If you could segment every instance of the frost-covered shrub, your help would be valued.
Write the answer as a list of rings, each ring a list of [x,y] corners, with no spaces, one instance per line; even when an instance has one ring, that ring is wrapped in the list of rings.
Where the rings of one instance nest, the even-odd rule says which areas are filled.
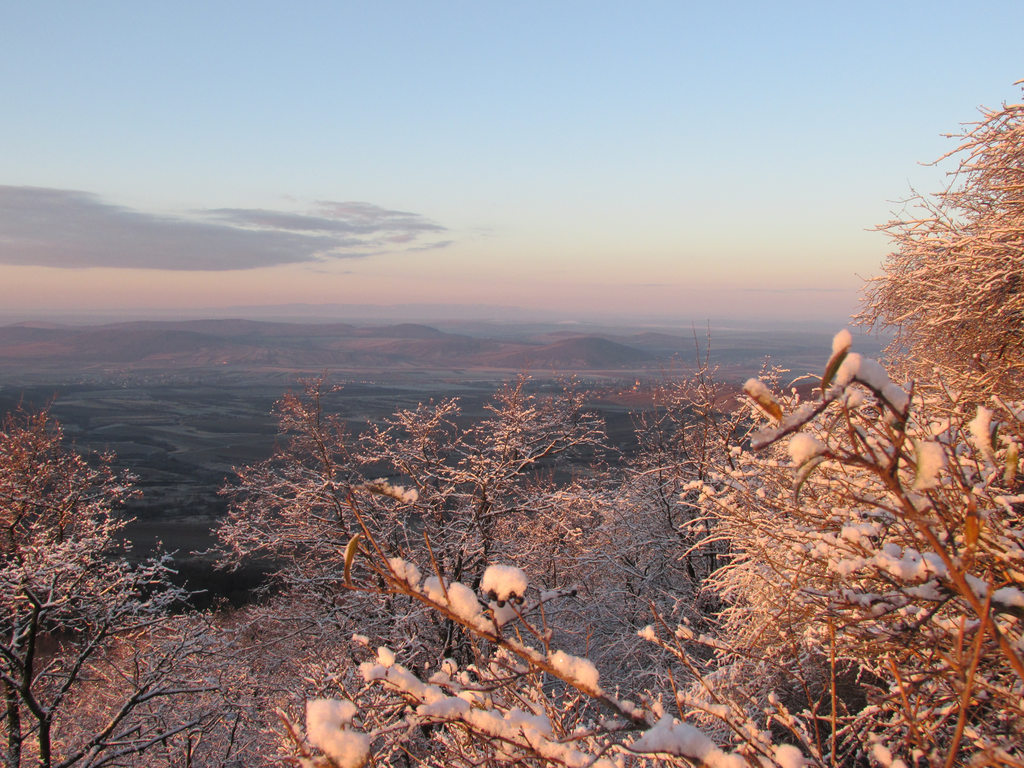
[[[706,640],[718,650],[720,666],[707,678],[730,696],[747,701],[750,714],[764,708],[793,712],[809,753],[851,761],[859,755],[896,755],[909,765],[971,759],[1017,759],[1024,731],[1022,641],[1024,592],[1024,544],[1017,464],[1022,425],[1020,411],[1008,405],[999,420],[986,408],[933,421],[907,389],[892,382],[879,364],[848,352],[849,336],[839,335],[819,396],[812,402],[775,396],[753,382],[746,388],[762,410],[773,415],[752,443],[763,452],[744,456],[725,493],[718,493],[710,510],[721,535],[729,539],[735,560],[715,576],[715,588],[731,600],[715,636]],[[685,627],[676,635],[691,638]]]
[[[354,640],[367,646],[364,662],[334,682],[337,698],[329,704],[316,701],[307,713],[305,739],[300,726],[286,719],[287,730],[302,760],[309,765],[362,766],[371,756],[379,763],[392,764],[404,754],[424,765],[555,765],[604,768],[655,763],[705,761],[713,765],[744,766],[741,756],[720,749],[694,728],[668,716],[659,700],[630,700],[606,685],[592,661],[553,646],[544,607],[566,597],[565,593],[544,591],[528,585],[523,571],[503,564],[491,564],[483,577],[487,592],[478,596],[470,586],[434,575],[420,582],[407,576],[421,569],[397,557],[382,557],[378,542],[366,531],[368,546],[360,548],[353,570],[352,589],[384,590],[409,597],[468,630],[474,639],[472,661],[462,665],[449,658],[417,669],[406,665],[385,645],[371,652],[369,639],[358,635]],[[345,718],[335,717],[325,736],[324,711],[344,711]],[[357,742],[351,730],[356,727],[366,740]],[[503,607],[498,605],[499,592],[510,598]],[[318,747],[325,755],[316,758],[310,746]]]
[[[565,504],[586,494],[565,469],[564,457],[600,448],[603,436],[601,420],[583,410],[583,394],[570,382],[554,393],[534,393],[525,376],[498,390],[479,421],[468,424],[456,400],[422,403],[369,425],[358,438],[348,434],[342,419],[331,413],[330,399],[337,390],[322,381],[307,382],[303,394],[286,396],[278,405],[282,433],[278,449],[269,460],[238,469],[238,478],[225,490],[232,507],[219,533],[226,565],[236,566],[254,557],[274,562],[279,591],[258,607],[245,611],[245,631],[239,633],[238,655],[251,659],[252,675],[240,677],[240,695],[254,687],[263,691],[264,711],[280,706],[297,715],[305,697],[330,698],[330,680],[342,678],[351,666],[353,633],[372,638],[416,669],[445,657],[465,665],[473,660],[473,635],[458,621],[436,613],[406,590],[381,595],[383,581],[352,590],[350,554],[373,543],[391,559],[384,571],[411,589],[454,600],[462,617],[493,608],[498,625],[513,620],[522,603],[522,580],[529,572],[537,584],[556,591],[572,574],[570,552],[591,512],[589,503]],[[488,575],[487,566],[513,552],[521,559],[510,572],[493,571],[483,593],[476,588]],[[569,650],[579,654],[586,646],[585,634],[582,641]],[[362,544],[352,538],[359,531]]]
[[[171,584],[168,558],[133,564],[126,559],[121,535],[126,522],[116,510],[133,492],[129,478],[112,470],[112,455],[85,457],[64,446],[60,427],[48,413],[13,412],[0,419],[0,694],[4,698],[0,717],[1,763],[8,768],[27,766],[175,765],[186,750],[198,761],[209,753],[199,746],[231,714],[221,707],[216,672],[200,665],[207,649],[197,623],[171,615],[187,595]],[[234,754],[231,745],[217,752],[226,760]]]
[[[984,110],[980,121],[970,124],[959,138],[959,147],[941,160],[953,157],[960,161],[946,190],[936,195],[912,197],[913,206],[884,227],[895,247],[885,262],[883,273],[869,282],[861,321],[896,332],[891,351],[895,359],[923,381],[957,391],[969,399],[982,402],[991,394],[1013,399],[1024,397],[1024,245],[1024,103],[1015,103],[996,110]]]
[[[651,390],[651,405],[633,416],[636,449],[629,451],[596,488],[592,482],[561,506],[565,512],[595,498],[594,521],[575,552],[574,572],[580,588],[582,634],[589,640],[588,656],[602,669],[616,676],[623,687],[635,693],[651,683],[660,651],[636,635],[651,619],[653,609],[673,623],[684,619],[702,627],[718,608],[718,597],[704,588],[710,575],[727,561],[728,543],[715,537],[702,508],[711,476],[729,465],[752,424],[748,412],[734,410],[735,387],[724,384],[706,348],[699,350],[694,372],[664,380]]]

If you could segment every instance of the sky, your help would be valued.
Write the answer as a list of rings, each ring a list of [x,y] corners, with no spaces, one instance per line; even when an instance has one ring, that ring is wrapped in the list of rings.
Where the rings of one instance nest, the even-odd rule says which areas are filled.
[[[956,146],[947,136],[988,108],[1021,98],[1024,50],[1007,31],[1024,29],[1024,2],[997,2],[617,2],[560,0],[505,2],[66,2],[0,0],[0,316],[257,314],[281,305],[378,305],[403,310],[563,318],[775,319],[841,323],[855,308],[863,280],[877,273],[887,252],[887,237],[874,229],[899,214],[910,191],[938,192],[951,166],[925,166]]]

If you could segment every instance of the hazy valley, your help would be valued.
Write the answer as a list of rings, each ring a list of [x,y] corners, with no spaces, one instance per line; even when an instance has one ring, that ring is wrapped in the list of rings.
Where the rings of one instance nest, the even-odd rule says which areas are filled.
[[[364,326],[348,323],[295,323],[240,320],[201,320],[178,322],[149,321],[90,326],[24,323],[0,327],[0,410],[48,405],[80,450],[115,452],[118,465],[133,472],[142,495],[126,511],[136,519],[129,531],[141,555],[159,542],[196,566],[189,553],[211,546],[210,527],[223,513],[227,503],[217,493],[236,467],[269,457],[278,431],[273,404],[303,378],[324,375],[343,388],[325,404],[344,418],[354,437],[372,422],[431,398],[458,397],[467,423],[482,415],[484,405],[502,382],[526,372],[538,388],[554,386],[560,377],[575,375],[591,393],[590,404],[605,419],[611,444],[626,452],[633,446],[633,412],[650,406],[650,387],[670,377],[686,375],[706,352],[708,329],[577,328],[459,322],[445,329],[412,323]],[[766,356],[796,374],[820,367],[830,338],[827,331],[752,331],[715,328],[710,335],[712,363],[720,366],[719,377],[736,385],[757,372]]]

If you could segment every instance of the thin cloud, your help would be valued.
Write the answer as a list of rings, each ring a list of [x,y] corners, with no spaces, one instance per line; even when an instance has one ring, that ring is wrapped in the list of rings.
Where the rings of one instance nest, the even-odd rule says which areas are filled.
[[[318,201],[310,214],[249,208],[194,210],[188,218],[160,215],[107,203],[95,194],[79,191],[30,187],[0,186],[0,263],[68,268],[107,267],[149,269],[218,271],[251,269],[285,264],[322,263],[343,259],[357,259],[388,252],[428,250],[448,245],[451,240],[436,240],[445,228],[414,213],[384,209],[369,203]]]
[[[443,241],[432,242],[413,246],[406,249],[407,251],[414,252],[422,252],[440,249],[448,247],[454,243],[454,240],[441,240]]]

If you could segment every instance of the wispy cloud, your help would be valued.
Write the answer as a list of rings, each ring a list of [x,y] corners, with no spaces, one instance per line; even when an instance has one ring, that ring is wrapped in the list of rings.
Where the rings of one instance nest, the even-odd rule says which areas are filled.
[[[308,212],[224,208],[196,210],[185,216],[160,215],[107,203],[95,194],[80,191],[30,187],[0,186],[0,263],[71,268],[100,267],[212,271],[239,270],[293,263],[322,263],[340,259],[357,259],[388,252],[428,250],[447,246],[452,240],[442,240],[445,228],[417,214],[386,209],[364,202],[317,201]]]

